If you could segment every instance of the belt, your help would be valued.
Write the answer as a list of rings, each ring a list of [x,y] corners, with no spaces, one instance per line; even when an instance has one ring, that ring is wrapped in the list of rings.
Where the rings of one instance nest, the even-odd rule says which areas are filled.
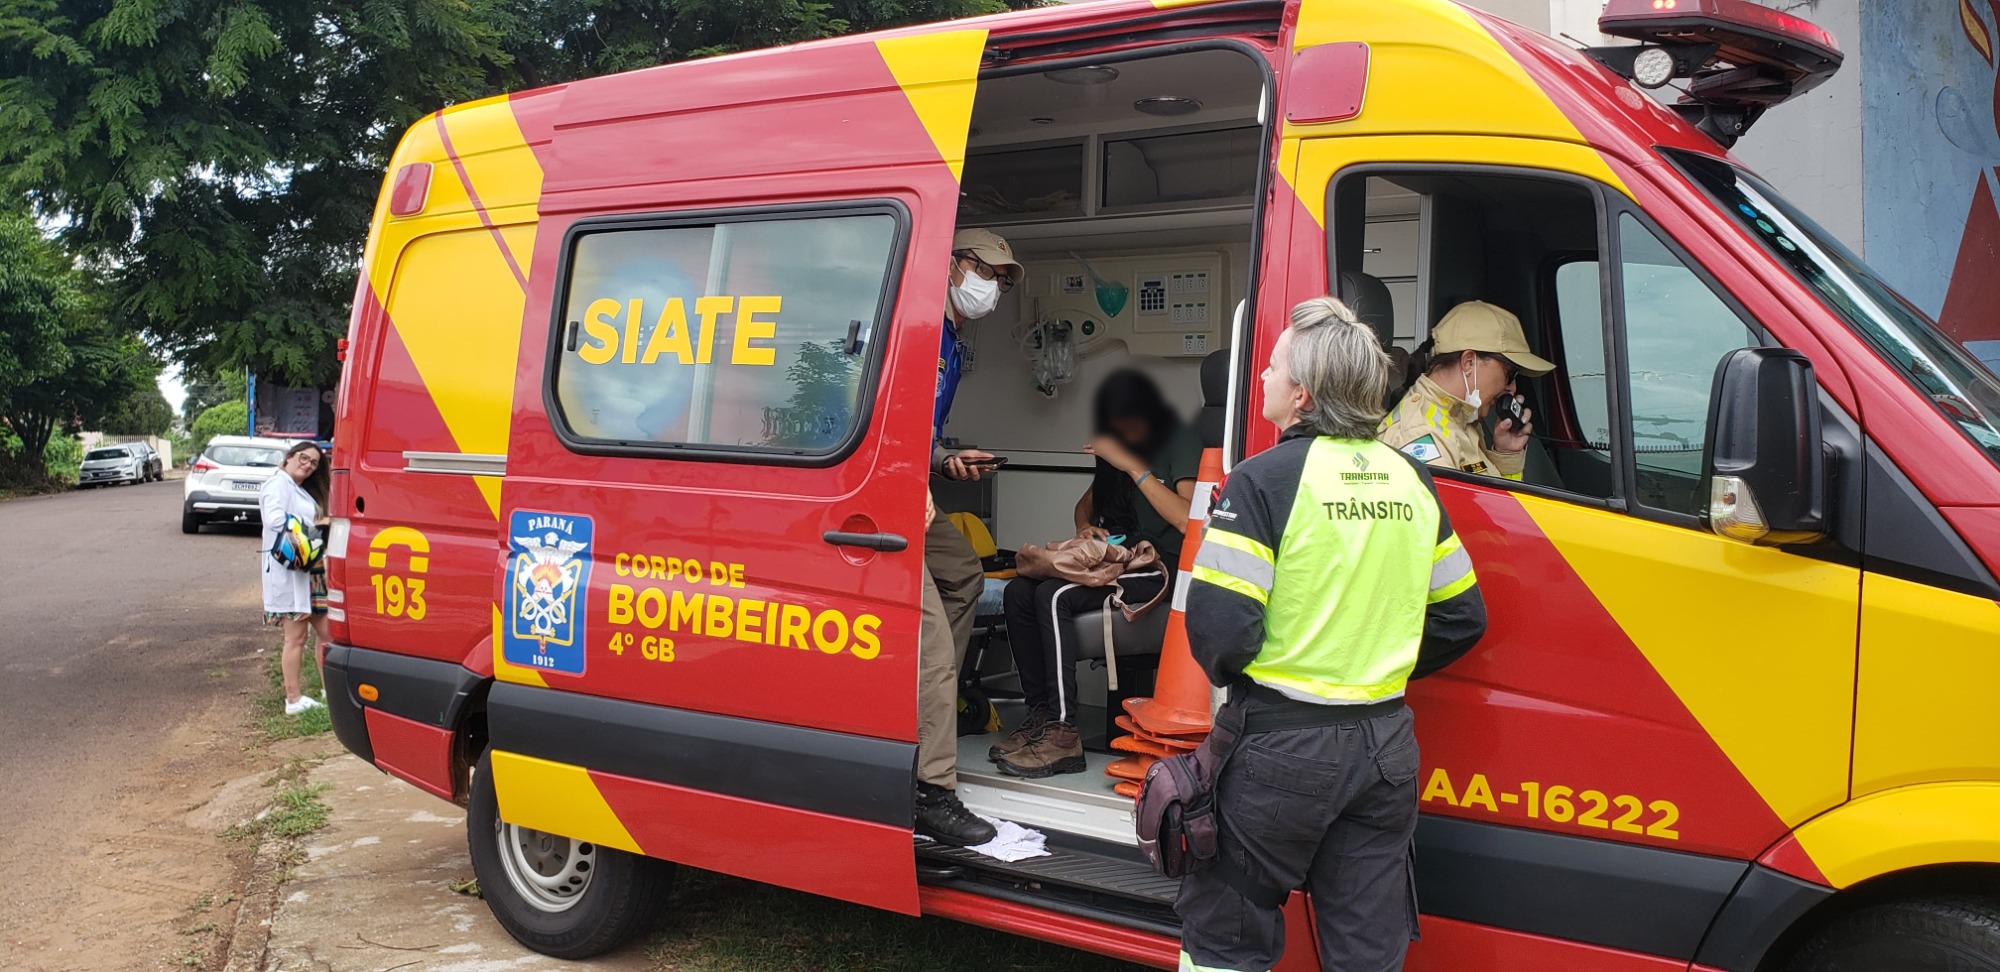
[[[1318,704],[1293,699],[1264,685],[1238,685],[1231,693],[1231,703],[1242,707],[1245,714],[1244,734],[1314,728],[1323,728],[1358,724],[1374,718],[1393,714],[1407,707],[1404,698],[1398,697],[1362,704]]]

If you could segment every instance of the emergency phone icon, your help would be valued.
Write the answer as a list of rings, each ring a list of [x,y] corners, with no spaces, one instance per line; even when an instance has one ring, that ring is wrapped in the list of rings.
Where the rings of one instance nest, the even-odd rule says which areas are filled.
[[[367,562],[369,567],[377,572],[370,575],[370,584],[375,596],[375,612],[378,616],[421,621],[428,612],[425,598],[426,580],[418,575],[427,573],[429,557],[429,540],[418,530],[404,526],[392,526],[382,530],[371,540]],[[386,572],[389,566],[389,550],[398,547],[407,548],[409,576]]]

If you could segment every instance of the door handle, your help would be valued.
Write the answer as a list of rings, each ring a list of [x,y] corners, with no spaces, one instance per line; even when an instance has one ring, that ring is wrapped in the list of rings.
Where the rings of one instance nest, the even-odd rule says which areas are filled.
[[[863,533],[839,531],[828,531],[823,534],[823,541],[836,546],[857,547],[886,552],[899,552],[908,548],[907,538],[897,534],[880,532],[874,533]]]

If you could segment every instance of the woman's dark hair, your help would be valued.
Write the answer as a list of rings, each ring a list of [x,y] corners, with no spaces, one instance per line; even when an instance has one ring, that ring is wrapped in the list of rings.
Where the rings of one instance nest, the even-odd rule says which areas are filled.
[[[1136,369],[1122,369],[1108,376],[1097,390],[1094,408],[1095,433],[1113,436],[1114,421],[1135,418],[1144,422],[1144,441],[1124,444],[1148,463],[1158,458],[1183,423],[1151,378]],[[1131,477],[1100,458],[1096,461],[1092,489],[1093,521],[1113,533],[1131,533],[1136,529],[1138,504],[1144,501]]]
[[[309,475],[300,484],[301,488],[310,495],[323,515],[329,512],[330,481],[330,466],[326,450],[314,441],[302,441],[291,446],[284,455],[286,461],[308,448],[319,452],[320,460]]]

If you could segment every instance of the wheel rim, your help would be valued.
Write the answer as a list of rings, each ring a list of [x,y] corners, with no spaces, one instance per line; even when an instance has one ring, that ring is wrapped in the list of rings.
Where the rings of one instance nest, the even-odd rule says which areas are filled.
[[[512,889],[532,906],[543,912],[558,913],[573,907],[590,885],[594,874],[595,845],[496,821],[496,839],[503,867]]]

